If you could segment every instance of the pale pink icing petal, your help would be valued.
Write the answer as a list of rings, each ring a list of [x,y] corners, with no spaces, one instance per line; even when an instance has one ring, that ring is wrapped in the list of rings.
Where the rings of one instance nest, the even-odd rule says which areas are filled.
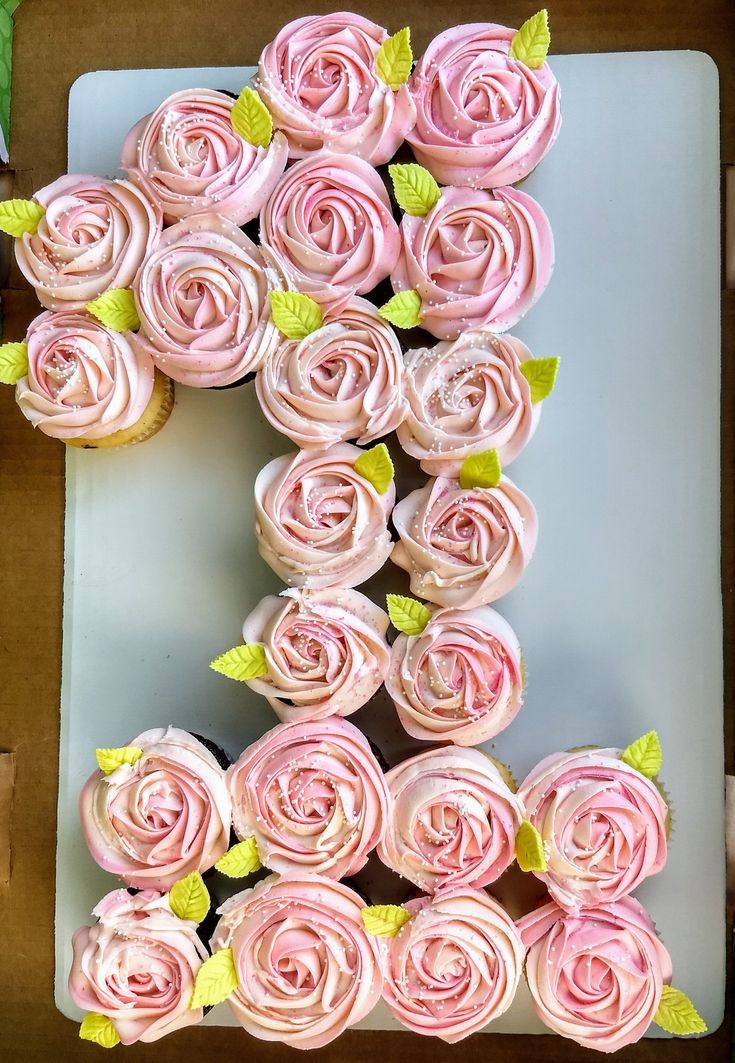
[[[538,1017],[553,1031],[586,1047],[603,1052],[614,1052],[637,1041],[645,1034],[659,1005],[663,986],[671,983],[672,971],[671,957],[658,938],[651,917],[635,899],[629,897],[612,903],[599,905],[572,916],[552,902],[520,920],[517,925],[527,952],[525,971]]]
[[[31,423],[49,436],[66,439],[82,437],[98,439],[130,427],[139,420],[151,399],[154,379],[153,363],[147,354],[131,345],[131,333],[119,333],[108,329],[86,312],[50,312],[43,313],[30,324],[26,339],[28,350],[28,371],[16,385],[16,399],[22,412]]]
[[[515,836],[524,817],[522,805],[490,758],[479,750],[450,745],[427,751],[405,761],[388,772],[386,777],[393,801],[391,814],[383,839],[378,846],[378,855],[384,864],[429,894],[449,885],[482,887],[496,880],[515,859]]]
[[[190,1002],[196,975],[208,953],[198,937],[195,924],[175,917],[169,906],[168,895],[147,889],[132,897],[126,890],[116,890],[102,899],[93,913],[99,919],[95,925],[82,927],[72,937],[73,958],[68,982],[70,995],[77,1007],[110,1017],[123,1045],[153,1042],[170,1033],[201,1022],[204,1013],[202,1008],[190,1009]]]
[[[363,446],[395,430],[406,415],[406,404],[403,394],[403,358],[399,341],[393,329],[367,300],[356,297],[338,313],[328,314],[322,327],[302,340],[284,342],[266,362],[256,381],[256,389],[263,413],[273,426],[301,447],[324,448],[342,440],[356,439]]]
[[[494,609],[484,606],[472,610],[444,609],[434,613],[423,632],[416,636],[399,635],[392,647],[391,664],[385,683],[404,728],[413,737],[429,741],[447,740],[462,746],[475,746],[494,737],[512,721],[522,705],[523,691],[520,644],[510,625]]]
[[[324,720],[278,725],[247,749],[227,773],[233,808],[233,826],[239,838],[255,837],[262,864],[289,877],[302,872],[339,879],[360,871],[382,836],[389,813],[390,801],[384,776],[366,738],[357,728],[336,716]]]
[[[216,212],[240,226],[256,217],[285,169],[289,147],[284,134],[276,133],[268,148],[253,146],[236,133],[231,122],[233,99],[225,93],[209,89],[192,89],[173,93],[156,110],[143,118],[130,130],[123,145],[121,165],[131,179],[161,208],[166,224],[197,214]]]
[[[46,209],[35,234],[25,234],[15,241],[15,253],[19,268],[35,290],[39,300],[46,309],[81,310],[90,301],[111,288],[126,288],[131,284],[143,260],[156,245],[161,231],[162,219],[161,210],[132,184],[123,180],[109,180],[87,175],[65,175],[36,193],[34,198]]]
[[[256,535],[261,556],[286,584],[317,589],[332,587],[354,587],[378,572],[391,553],[392,541],[386,525],[396,497],[393,482],[382,496],[371,484],[355,471],[354,464],[363,452],[349,443],[339,443],[322,452],[301,451],[274,459],[261,470],[255,482],[256,516]]]
[[[366,18],[351,12],[341,12],[321,16],[307,16],[288,23],[261,53],[256,84],[273,117],[274,125],[287,136],[291,158],[301,158],[321,149],[362,158],[377,166],[389,161],[414,125],[416,112],[406,84],[394,91],[377,76],[375,58],[388,32]]]
[[[402,223],[402,250],[390,280],[395,291],[415,289],[421,297],[421,325],[440,339],[455,339],[467,329],[485,327],[494,332],[503,332],[516,324],[544,292],[553,271],[554,247],[550,224],[539,204],[527,194],[508,187],[488,191],[458,187],[444,188],[437,204],[424,218],[405,214]]]
[[[549,872],[537,874],[546,884],[552,897],[561,906],[571,911],[617,900],[632,892],[647,877],[660,871],[667,860],[667,805],[655,784],[621,760],[622,749],[592,749],[551,755],[533,769],[520,787],[519,794],[526,807],[528,817],[542,836]]]
[[[455,26],[434,38],[416,67],[408,85],[417,109],[417,123],[408,137],[417,160],[442,183],[487,188],[513,184],[528,176],[554,143],[561,125],[560,88],[547,62],[535,70],[508,55],[515,30],[489,23]]]
[[[460,887],[445,889],[433,896],[410,901],[404,906],[413,916],[394,938],[388,940],[383,998],[395,1018],[411,1031],[419,1034],[438,1037],[451,1045],[483,1028],[506,1011],[513,1000],[522,974],[524,949],[515,924],[501,906],[482,890]]]
[[[442,606],[469,609],[495,601],[517,584],[534,552],[538,529],[536,512],[529,498],[505,476],[496,487],[462,489],[457,481],[439,477],[401,500],[393,510],[393,520],[400,539],[393,549],[391,560],[409,573],[412,593]]]
[[[282,722],[298,722],[350,715],[369,700],[384,681],[390,662],[390,650],[386,641],[388,615],[357,591],[338,588],[318,591],[289,590],[263,599],[243,624],[243,638],[246,643],[260,643],[264,646],[268,669],[267,675],[249,681],[250,688],[265,696]]]

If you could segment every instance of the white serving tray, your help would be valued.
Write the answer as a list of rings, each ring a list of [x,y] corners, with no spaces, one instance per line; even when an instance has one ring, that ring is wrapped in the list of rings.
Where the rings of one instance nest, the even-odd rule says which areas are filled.
[[[549,290],[515,331],[537,355],[561,354],[560,380],[533,442],[510,474],[535,500],[540,516],[540,545],[521,586],[498,605],[520,634],[530,682],[523,712],[493,747],[519,777],[548,752],[588,743],[623,746],[647,729],[658,728],[665,752],[663,777],[673,802],[674,824],[668,867],[639,890],[673,956],[676,984],[693,997],[712,1031],[723,1021],[725,957],[722,659],[719,524],[719,164],[717,71],[707,55],[683,52],[563,56],[552,60],[563,90],[564,125],[555,149],[524,185],[548,210],[557,243],[556,271]],[[204,393],[181,387],[171,423],[150,443],[118,452],[68,450],[56,923],[56,1002],[65,1015],[79,1018],[66,989],[71,935],[115,882],[92,863],[81,836],[75,807],[81,784],[94,767],[94,747],[122,744],[147,727],[172,722],[211,736],[235,755],[276,721],[262,698],[208,670],[209,659],[238,641],[244,615],[279,583],[258,556],[253,535],[252,482],[261,465],[291,446],[265,425],[251,387]],[[128,126],[173,90],[202,85],[239,91],[253,68],[89,72],[73,84],[69,108],[69,170],[113,175]],[[379,740],[392,763],[411,749],[385,699],[353,718]],[[496,1032],[543,1032],[523,985],[510,1011],[489,1028]],[[362,1025],[376,1029],[396,1025],[380,1007]],[[379,587],[403,587],[398,570],[389,565]],[[205,1021],[230,1025],[230,1010],[222,1004]]]

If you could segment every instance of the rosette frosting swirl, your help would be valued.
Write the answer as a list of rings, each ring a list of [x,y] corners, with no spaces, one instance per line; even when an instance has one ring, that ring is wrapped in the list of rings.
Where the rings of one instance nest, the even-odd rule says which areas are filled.
[[[133,347],[128,335],[108,329],[87,313],[69,311],[47,312],[38,316],[30,325],[26,339],[28,350],[28,370],[16,385],[16,400],[25,417],[48,436],[65,439],[105,437],[132,426],[140,419],[152,396],[154,377],[154,365],[146,353]]]
[[[481,1029],[505,1012],[513,1001],[522,971],[524,950],[515,924],[500,905],[482,890],[460,887],[443,890],[437,895],[410,901],[404,905],[413,917],[388,944],[383,998],[395,1018],[414,1033],[439,1037],[450,1045]]]
[[[520,646],[517,637],[507,621],[491,608],[484,606],[473,610],[443,609],[434,613],[423,632],[415,636],[400,635],[393,645],[386,685],[405,730],[415,738],[431,741],[447,740],[462,746],[475,746],[495,736],[511,722],[521,707],[523,695]]]
[[[120,877],[127,885],[138,888],[168,889],[178,880],[193,871],[205,871],[214,865],[228,848],[231,806],[225,774],[212,753],[188,732],[169,727],[149,730],[130,741],[130,745],[143,750],[143,755],[133,764],[123,764],[108,775],[96,771],[87,781],[80,795],[80,813],[82,828],[91,854],[97,863],[107,871]]]
[[[147,353],[168,376],[191,387],[225,386],[260,368],[264,361],[276,350],[282,338],[271,317],[269,292],[285,287],[283,275],[265,248],[261,250],[233,223],[213,214],[201,214],[166,228],[156,249],[145,262],[133,287],[141,326],[134,338],[135,345]]]
[[[26,233],[15,242],[15,253],[20,270],[33,287],[40,302],[47,309],[82,310],[87,303],[111,288],[126,288],[131,284],[142,262],[155,246],[160,235],[162,220],[160,209],[131,183],[124,180],[108,180],[88,175],[65,175],[36,193],[34,198],[46,209],[34,234]]]
[[[646,1032],[658,1008],[663,986],[671,983],[672,967],[669,953],[658,938],[651,917],[635,899],[628,897],[613,903],[594,907],[573,916],[551,902],[520,920],[518,928],[527,951],[525,971],[537,1014],[543,1023],[555,1032],[588,1048],[603,1052],[613,1052],[640,1039]]]
[[[552,146],[561,126],[560,89],[547,62],[535,70],[508,55],[515,30],[493,24],[483,23],[457,26],[442,32],[431,42],[410,79],[410,91],[417,108],[417,123],[408,137],[417,160],[442,183],[487,188],[513,184],[528,176]]]
[[[620,759],[622,749],[591,749],[550,755],[535,767],[521,785],[519,795],[525,804],[528,817],[540,833],[547,858],[548,872],[535,874],[546,883],[553,900],[566,909],[575,910],[618,900],[630,893],[647,877],[663,869],[667,854],[667,805],[654,783]]]
[[[318,448],[354,438],[363,446],[395,430],[405,416],[406,404],[403,394],[403,358],[399,341],[394,331],[369,302],[356,296],[343,310],[329,316],[322,327],[302,340],[283,343],[266,362],[256,382],[257,394],[264,414],[274,427],[302,448]]]
[[[408,413],[396,430],[403,450],[419,460],[428,475],[458,477],[463,460],[472,454],[495,448],[504,468],[520,454],[533,434],[540,418],[541,404],[532,404],[530,386],[520,369],[522,363],[533,356],[522,342],[509,335],[498,336],[485,329],[466,331],[454,342],[442,341],[434,347],[408,351],[405,356],[405,388],[408,405]]]
[[[250,688],[265,696],[282,722],[318,720],[331,716],[346,716],[356,711],[372,697],[384,681],[390,662],[390,650],[386,641],[388,615],[358,591],[339,588],[316,591],[289,590],[263,599],[244,622],[243,635],[245,643],[261,643],[264,647],[268,670],[264,676],[249,681]]]
[[[394,270],[400,253],[401,241],[386,189],[376,170],[360,157],[320,154],[305,159],[288,169],[261,213],[260,224],[261,242],[268,245],[280,259],[295,287],[335,311],[344,307],[354,295],[367,293]]]
[[[231,116],[234,100],[225,93],[209,89],[192,89],[173,93],[156,110],[140,119],[129,132],[123,145],[121,165],[128,175],[161,209],[166,223],[172,223],[195,214],[215,212],[241,226],[256,217],[285,169],[288,156],[288,145],[284,134],[276,132],[268,148],[251,145],[233,129]]]
[[[275,874],[231,898],[219,910],[221,917],[212,941],[212,949],[232,948],[239,985],[227,1000],[235,1016],[248,1033],[263,1040],[279,1041],[298,1049],[321,1048],[367,1015],[380,998],[383,980],[378,940],[367,934],[361,923],[362,899],[347,886],[323,877],[295,874],[283,879]]]
[[[389,771],[386,777],[393,803],[384,837],[378,847],[378,855],[384,864],[429,894],[448,885],[482,887],[496,880],[515,859],[515,836],[524,817],[521,802],[509,787],[495,763],[480,750],[448,746],[426,751],[405,761]]]
[[[148,889],[133,896],[120,888],[106,895],[93,911],[99,922],[78,929],[72,939],[73,957],[69,978],[69,992],[77,1007],[109,1017],[122,1043],[153,1042],[170,1033],[200,1022],[203,1017],[203,1008],[190,1009],[190,1002],[197,972],[208,954],[198,937],[195,924],[176,917],[169,907],[167,895]]]
[[[337,879],[352,875],[362,868],[381,837],[389,814],[390,800],[384,775],[366,739],[357,728],[336,716],[325,720],[278,725],[249,747],[227,773],[233,808],[233,825],[239,838],[255,837],[261,862],[270,869],[289,876],[300,873],[318,874]]]
[[[433,209],[424,217],[405,215],[402,222],[402,250],[390,280],[396,292],[414,288],[421,297],[421,325],[439,339],[454,339],[467,329],[486,327],[495,332],[503,332],[515,325],[537,300],[548,284],[553,269],[554,247],[550,224],[539,204],[526,193],[508,187],[491,191],[447,186]]]
[[[321,16],[307,16],[288,23],[261,54],[256,84],[272,115],[276,127],[286,134],[291,158],[300,158],[322,149],[362,158],[377,166],[390,160],[415,122],[416,112],[406,84],[394,91],[376,73],[376,55],[388,36],[387,31],[366,18],[351,12],[340,12]]]
[[[405,497],[394,507],[393,520],[400,538],[391,555],[392,562],[409,572],[412,593],[442,606],[469,609],[492,602],[512,590],[519,580],[535,549],[538,528],[536,512],[529,498],[505,476],[495,488],[461,488],[457,481],[439,477]]]
[[[340,443],[323,452],[303,451],[276,458],[262,469],[255,481],[256,533],[261,556],[285,583],[317,589],[332,587],[354,587],[378,572],[391,553],[392,541],[386,525],[396,497],[393,483],[383,495],[379,494],[373,485],[355,470],[355,462],[363,452],[349,443]]]

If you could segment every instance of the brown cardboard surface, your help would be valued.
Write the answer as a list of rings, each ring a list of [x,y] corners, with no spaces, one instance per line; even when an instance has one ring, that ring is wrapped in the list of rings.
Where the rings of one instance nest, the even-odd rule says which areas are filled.
[[[100,1048],[77,1041],[76,1027],[56,1012],[53,1002],[53,932],[55,821],[62,600],[64,449],[58,443],[30,430],[15,408],[11,388],[0,389],[0,525],[3,535],[0,557],[0,749],[15,754],[9,759],[0,752],[0,851],[10,834],[9,880],[0,854],[0,1057],[13,1061],[99,1059]],[[16,13],[11,154],[17,195],[27,195],[65,170],[67,97],[72,81],[88,70],[110,68],[253,64],[263,46],[286,21],[301,14],[334,10],[341,5],[290,1],[259,5],[250,0],[25,0]],[[709,52],[718,64],[722,86],[722,161],[735,164],[735,4],[730,0],[638,0],[551,0],[553,52],[691,48]],[[360,1063],[380,1057],[388,1063],[410,1056],[413,1062],[457,1058],[478,1049],[498,1062],[570,1063],[597,1057],[562,1038],[487,1035],[454,1048],[409,1034],[354,1032],[309,1057],[320,1061]],[[735,418],[735,291],[723,299],[722,431],[723,435],[723,595],[725,614],[726,755],[729,773],[735,769],[733,718],[735,643]],[[399,8],[385,0],[345,4],[394,29],[410,23],[417,54],[437,31],[453,23],[490,20],[517,26],[535,7],[526,0],[507,0],[491,5],[471,0],[405,0]],[[200,1028],[182,1032],[157,1044],[117,1050],[128,1061],[210,1059],[221,1053],[252,1055],[263,1062],[297,1057],[294,1050],[250,1039],[239,1030]],[[662,1063],[713,1063],[730,1058],[732,1010],[730,1006],[723,1026],[702,1040],[643,1042],[619,1053],[617,1060]],[[21,339],[38,306],[13,269],[3,294],[4,340]]]

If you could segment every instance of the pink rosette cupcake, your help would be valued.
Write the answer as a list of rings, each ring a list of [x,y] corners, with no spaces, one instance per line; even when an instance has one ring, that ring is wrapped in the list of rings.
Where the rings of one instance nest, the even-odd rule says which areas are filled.
[[[403,393],[403,358],[400,344],[393,329],[367,300],[356,297],[344,309],[327,317],[322,327],[299,341],[285,341],[266,362],[256,381],[256,390],[264,415],[275,428],[302,448],[323,448],[344,440],[357,439],[359,444],[365,445],[396,430],[406,414],[406,403]]]
[[[388,37],[387,31],[366,18],[351,12],[341,12],[327,15],[302,17],[287,24],[261,54],[256,84],[271,113],[275,126],[286,134],[291,158],[302,158],[321,149],[364,159],[376,166],[390,161],[416,120],[415,107],[405,83],[394,91],[377,73],[376,56]]]
[[[392,799],[392,807],[383,839],[378,846],[378,856],[384,864],[429,894],[446,887],[470,886],[480,888],[496,880],[515,859],[515,838],[524,816],[521,803],[492,759],[479,750],[448,746],[426,751],[405,761],[389,771],[386,777]]]
[[[382,495],[374,485],[359,472],[356,465],[366,453],[347,443],[339,443],[322,452],[301,451],[274,459],[261,470],[255,481],[256,531],[260,555],[279,577],[288,584],[316,589],[357,586],[378,572],[389,556],[393,546],[387,524],[395,499],[395,488],[392,480]]]
[[[513,184],[523,179],[535,168],[553,144],[561,126],[560,88],[547,62],[535,69],[508,55],[515,31],[489,22],[452,27],[435,37],[414,70],[408,86],[417,109],[417,123],[408,138],[416,157],[441,183],[486,188]]]
[[[24,233],[15,243],[15,253],[19,269],[33,287],[40,302],[46,309],[79,310],[110,288],[126,288],[131,284],[142,262],[156,245],[161,231],[162,218],[160,209],[128,181],[104,179],[88,175],[65,175],[36,193],[34,199],[46,210],[34,233]]]
[[[256,217],[285,169],[288,156],[288,144],[283,133],[276,133],[268,148],[251,145],[233,129],[231,116],[234,100],[224,92],[200,88],[176,92],[164,100],[156,110],[140,119],[131,129],[123,144],[121,164],[129,176],[162,211],[167,224],[198,214],[216,212],[240,226]]]
[[[219,910],[221,918],[211,943],[214,951],[231,948],[238,985],[227,999],[235,1017],[247,1032],[260,1039],[281,1042],[297,1049],[316,1049],[328,1044],[345,1030],[365,1017],[380,999],[383,977],[378,941],[364,930],[360,914],[365,905],[356,893],[343,884],[314,875],[294,874],[284,879],[275,874],[229,899]]]
[[[521,707],[523,698],[521,651],[517,637],[508,622],[491,608],[485,606],[470,610],[441,609],[433,613],[422,632],[416,635],[400,634],[392,647],[390,668],[385,682],[403,727],[413,737],[428,741],[449,741],[461,746],[474,746],[493,738],[512,722]]]
[[[225,774],[214,754],[192,734],[174,727],[150,729],[136,737],[122,751],[127,756],[108,772],[96,771],[87,781],[80,795],[80,822],[91,855],[104,870],[119,877],[130,887],[164,890],[192,871],[202,872],[212,867],[228,848],[231,817],[231,805]],[[117,752],[121,750],[99,750],[98,756]]]
[[[335,716],[321,721],[278,725],[247,749],[228,771],[228,783],[232,802],[234,831],[243,841],[254,836],[261,864],[288,877],[304,873],[339,879],[351,876],[361,869],[381,838],[389,815],[390,800],[384,775],[366,738],[355,726]]]
[[[402,246],[399,261],[390,276],[394,291],[415,290],[421,298],[420,324],[439,339],[455,339],[466,330],[485,327],[497,333],[506,331],[518,322],[542,294],[550,279],[554,260],[554,244],[550,224],[540,205],[530,196],[514,188],[499,188],[492,191],[446,186],[435,206],[424,216],[404,215],[402,223]]]
[[[123,1045],[154,1042],[172,1032],[199,1023],[203,1017],[203,1009],[189,1007],[196,975],[208,954],[198,936],[195,923],[177,917],[170,908],[167,895],[146,889],[133,896],[119,888],[105,896],[93,911],[98,921],[95,925],[82,927],[72,936],[73,959],[68,982],[70,995],[76,1006],[110,1020],[116,1036]]]
[[[285,288],[284,276],[265,248],[261,250],[233,223],[214,214],[201,214],[166,228],[154,253],[145,262],[134,284],[135,301],[141,325],[133,341],[154,360],[161,370],[178,382],[193,387],[219,387],[234,383],[258,369],[275,352],[282,338],[272,319],[268,293]]]
[[[453,1044],[478,1031],[505,1012],[513,1001],[523,969],[524,949],[515,924],[501,906],[483,891],[465,886],[443,890],[437,895],[407,902],[403,907],[411,913],[411,918],[387,945],[383,999],[395,1018],[412,1032],[440,1038],[447,1043]]]
[[[387,191],[376,169],[358,157],[322,154],[307,158],[288,169],[261,213],[260,238],[280,259],[294,287],[335,312],[345,307],[355,295],[366,293],[391,274],[397,265],[402,239],[393,216]]]
[[[540,834],[548,868],[546,872],[534,872],[546,885],[552,897],[561,907],[573,911],[616,901],[630,893],[646,878],[663,869],[667,855],[668,807],[655,783],[622,760],[622,749],[594,749],[553,754],[544,759],[531,771],[518,790],[526,809],[527,817]]]

